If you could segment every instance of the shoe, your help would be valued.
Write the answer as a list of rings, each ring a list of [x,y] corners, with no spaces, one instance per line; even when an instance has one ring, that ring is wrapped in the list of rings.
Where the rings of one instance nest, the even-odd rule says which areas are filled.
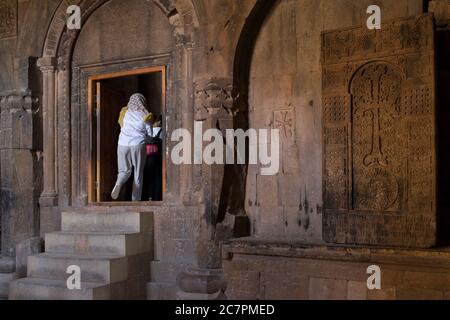
[[[112,191],[111,196],[113,200],[117,200],[119,197],[121,189],[121,186],[119,185],[115,185],[115,186]]]

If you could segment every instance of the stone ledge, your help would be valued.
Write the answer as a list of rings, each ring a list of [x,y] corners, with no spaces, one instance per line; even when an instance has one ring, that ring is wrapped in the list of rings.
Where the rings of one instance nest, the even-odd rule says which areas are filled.
[[[14,259],[10,257],[0,257],[0,273],[10,273],[15,272],[15,259]]]
[[[431,249],[409,249],[393,248],[371,247],[327,244],[323,243],[314,244],[294,241],[290,242],[282,240],[267,240],[251,238],[243,238],[225,242],[222,246],[222,260],[232,260],[234,255],[250,255],[292,258],[312,259],[338,261],[359,262],[380,263],[438,268],[450,268],[450,248],[446,247]]]

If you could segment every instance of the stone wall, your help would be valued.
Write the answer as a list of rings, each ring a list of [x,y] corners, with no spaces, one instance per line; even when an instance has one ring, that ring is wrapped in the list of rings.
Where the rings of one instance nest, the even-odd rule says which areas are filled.
[[[247,181],[246,208],[251,220],[253,233],[259,238],[282,238],[315,241],[322,239],[322,100],[321,31],[366,25],[366,9],[373,1],[322,0],[318,1],[300,0],[281,0],[267,18],[258,37],[251,64],[249,95],[249,108],[250,128],[280,128],[282,147],[279,175],[273,176],[261,176],[257,167],[250,167]],[[379,2],[382,12],[382,20],[386,21],[401,17],[420,15],[423,9],[422,1],[404,1],[388,0]]]
[[[83,27],[77,40],[73,58],[74,66],[86,65],[90,64],[117,61],[142,57],[160,54],[166,54],[172,52],[174,40],[172,33],[172,28],[167,18],[164,14],[152,1],[130,0],[126,1],[110,1],[94,12]]]
[[[38,201],[42,188],[42,138],[41,75],[36,66],[36,58],[40,55],[48,23],[58,3],[50,0],[36,1],[24,1],[9,0],[1,2],[0,11],[9,18],[1,21],[0,28],[0,101],[1,111],[0,132],[1,176],[0,181],[2,233],[2,255],[15,256],[16,245],[39,234],[39,208]]]
[[[223,264],[228,283],[226,294],[229,299],[243,299],[248,300],[261,299],[290,300],[400,300],[435,300],[450,299],[450,255],[445,251],[378,249],[313,245],[307,245],[296,243],[266,242],[251,240],[242,240],[225,244],[223,248]],[[381,290],[369,290],[367,284],[368,277],[367,268],[375,264],[381,268]]]
[[[244,197],[242,190],[246,189],[245,206],[251,221],[251,234],[266,241],[272,238],[313,243],[322,241],[322,116],[321,35],[323,31],[365,24],[367,5],[381,5],[383,21],[420,14],[423,9],[423,0],[279,0],[266,18],[260,33],[246,19],[263,0],[207,0],[147,1],[141,0],[83,1],[83,9],[90,8],[86,3],[100,6],[88,19],[76,41],[61,28],[59,35],[49,26],[57,28],[60,0],[2,0],[0,8],[9,18],[0,23],[0,83],[1,111],[0,140],[2,243],[2,254],[14,255],[14,246],[23,240],[58,228],[60,211],[72,206],[83,207],[87,202],[88,122],[78,113],[86,104],[86,87],[81,87],[76,73],[70,75],[71,68],[93,72],[140,67],[147,63],[167,63],[170,71],[167,96],[169,131],[182,126],[192,131],[194,120],[204,121],[204,127],[220,125],[221,129],[233,126],[231,114],[239,97],[249,96],[249,125],[253,128],[279,128],[281,133],[282,149],[280,172],[275,176],[260,176],[258,167],[250,167],[246,182],[240,181],[236,191],[228,193],[222,179],[224,168],[220,166],[168,166],[168,201],[159,208],[145,207],[141,210],[155,210],[155,262],[152,266],[154,274],[149,290],[151,297],[174,296],[174,279],[184,264],[201,262],[206,267],[221,267],[216,258],[218,242],[222,239],[216,220],[228,221],[231,214],[245,214],[240,208],[225,206],[223,215],[218,218],[219,204],[232,202],[226,196]],[[330,288],[330,297],[371,297],[360,288],[365,276],[360,269],[370,260],[338,262],[327,257],[319,262],[303,255],[272,257],[270,251],[259,257],[253,252],[227,257],[224,263],[230,283],[229,295],[236,298],[273,297],[320,298],[324,288]],[[232,86],[238,81],[233,73],[247,66],[233,64],[241,58],[235,55],[242,29],[246,25],[257,38],[251,62],[249,87],[242,92]],[[42,127],[56,126],[57,148],[44,154]],[[42,191],[42,178],[56,172],[58,185],[38,207],[38,198]],[[55,92],[44,107],[42,79],[48,79],[48,85],[58,81],[58,101],[54,102]],[[286,283],[279,289],[272,265],[293,273],[291,287]],[[41,61],[43,75],[37,69],[35,57],[42,57],[46,39],[55,55]],[[394,291],[396,297],[404,297],[404,291],[395,279],[389,282],[387,297]],[[133,59],[163,54],[165,59],[137,63]],[[43,109],[53,112],[56,105],[55,122],[45,122]],[[57,156],[42,173],[42,163],[54,150]],[[446,287],[435,286],[430,294],[446,295]],[[401,261],[401,277],[414,268]],[[348,269],[339,277],[324,260],[337,268]],[[53,148],[56,144],[53,136],[46,142]],[[61,46],[53,43],[55,37],[61,36]],[[123,206],[112,210],[138,210]],[[306,275],[297,276],[301,270],[307,270]],[[74,58],[66,61],[73,50]]]
[[[41,179],[42,171],[41,154],[33,142],[36,135],[37,120],[35,100],[30,96],[20,96],[14,95],[2,98],[1,105],[1,127],[0,131],[1,139],[0,148],[1,170],[1,184],[0,191],[2,227],[2,253],[11,256],[15,255],[15,245],[22,241],[38,235],[39,229],[39,210],[37,205],[41,190]]]

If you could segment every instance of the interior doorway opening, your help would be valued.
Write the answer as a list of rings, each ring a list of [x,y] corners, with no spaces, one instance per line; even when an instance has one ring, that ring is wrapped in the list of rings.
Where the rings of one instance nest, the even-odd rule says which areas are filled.
[[[117,159],[117,150],[119,137],[121,129],[119,119],[122,109],[126,107],[131,95],[135,93],[141,93],[147,98],[147,110],[154,115],[153,132],[155,137],[152,141],[152,152],[148,153],[146,161],[141,202],[157,202],[162,201],[165,188],[164,132],[165,106],[165,67],[154,67],[93,76],[89,78],[89,101],[92,118],[91,143],[92,150],[91,155],[89,203],[107,203],[118,204],[131,202],[132,193],[133,175],[123,187],[119,197],[115,202],[110,196],[116,182],[118,170]],[[155,154],[155,144],[158,148]]]
[[[448,88],[450,84],[450,62],[448,58],[450,51],[450,30],[438,30],[436,39],[437,41],[437,82],[438,110],[437,114],[438,132],[438,215],[439,245],[446,246],[450,244],[450,217],[449,213],[450,205],[450,169],[448,165],[450,158],[450,131],[448,125],[450,121],[450,95]]]

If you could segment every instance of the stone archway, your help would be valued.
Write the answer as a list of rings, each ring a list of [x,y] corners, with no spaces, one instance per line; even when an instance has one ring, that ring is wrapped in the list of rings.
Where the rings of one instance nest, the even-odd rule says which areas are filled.
[[[72,114],[73,103],[72,80],[73,71],[72,58],[75,46],[81,31],[91,15],[112,0],[96,0],[92,1],[82,0],[73,1],[63,0],[55,13],[48,30],[45,40],[42,56],[38,61],[38,65],[43,75],[43,119],[44,179],[43,192],[40,199],[41,211],[41,234],[58,229],[58,209],[74,206],[81,207],[87,204],[84,187],[72,178],[83,174],[72,160],[74,156],[79,158],[83,156],[80,143],[74,133],[73,119]],[[191,68],[192,33],[198,25],[198,18],[190,0],[177,0],[166,2],[155,0],[153,2],[164,14],[173,28],[173,33],[176,43],[173,54],[173,69],[179,71],[181,81],[192,82],[187,80],[193,73],[185,72],[187,64]],[[70,30],[66,29],[67,7],[73,4],[79,5],[82,13],[82,29],[78,30]],[[186,108],[190,107],[187,97],[188,92],[174,88],[173,96],[179,106]]]
[[[234,102],[232,112],[234,116],[233,121],[234,129],[242,129],[245,131],[249,129],[249,99],[250,67],[256,42],[261,29],[264,23],[274,7],[279,0],[258,0],[247,18],[240,35],[235,52],[233,68],[233,85],[232,94]],[[241,165],[236,164],[225,166],[225,170],[220,201],[218,217],[218,222],[223,221],[227,212],[237,215],[245,214],[245,195],[247,171],[248,169],[247,165]]]

